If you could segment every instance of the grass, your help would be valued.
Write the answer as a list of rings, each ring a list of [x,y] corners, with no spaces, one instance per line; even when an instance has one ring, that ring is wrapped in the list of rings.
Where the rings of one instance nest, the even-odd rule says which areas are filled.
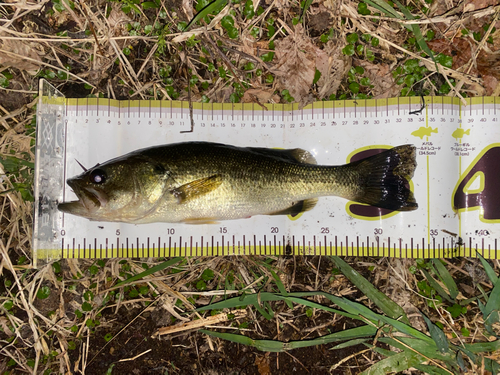
[[[245,358],[247,368],[263,373],[296,366],[320,373],[343,373],[386,374],[388,369],[416,374],[486,374],[499,372],[500,298],[500,262],[481,259],[378,259],[372,258],[264,257],[80,260],[60,260],[36,270],[30,266],[32,233],[34,145],[38,78],[43,77],[69,97],[105,97],[117,99],[171,99],[210,102],[272,101],[284,103],[396,96],[448,95],[462,98],[471,95],[499,95],[499,88],[488,83],[500,78],[494,54],[500,46],[495,26],[499,11],[491,6],[455,15],[446,3],[383,1],[311,2],[195,1],[192,7],[181,2],[122,0],[107,3],[55,0],[51,2],[11,3],[0,5],[0,145],[0,374],[88,372],[111,373],[154,368],[163,373],[188,373],[239,370]],[[278,70],[286,62],[280,44],[295,32],[305,49],[333,57],[339,63],[337,71],[312,67],[309,81],[296,82],[299,89],[291,89],[290,78]],[[328,353],[317,364],[323,349]]]

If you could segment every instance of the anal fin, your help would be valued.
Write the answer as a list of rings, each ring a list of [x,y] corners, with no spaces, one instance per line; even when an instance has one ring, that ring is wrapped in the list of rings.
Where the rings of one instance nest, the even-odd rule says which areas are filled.
[[[287,215],[296,216],[301,213],[304,212],[308,211],[315,207],[318,201],[318,198],[310,198],[312,199],[308,199],[301,201],[300,201],[287,208],[283,210],[271,213],[268,215]]]
[[[218,221],[214,218],[211,218],[208,217],[204,218],[191,218],[183,220],[182,222],[186,224],[216,224],[217,222]]]

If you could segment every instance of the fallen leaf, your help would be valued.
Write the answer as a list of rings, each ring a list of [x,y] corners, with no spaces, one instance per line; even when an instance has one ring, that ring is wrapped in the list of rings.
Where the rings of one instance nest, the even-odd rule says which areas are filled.
[[[483,9],[489,6],[494,6],[498,5],[498,0],[466,0],[464,3],[464,12],[472,11],[475,10],[479,9]]]
[[[278,76],[277,84],[280,90],[287,89],[292,97],[298,102],[301,108],[314,100],[310,93],[316,70],[318,56],[325,53],[311,42],[311,38],[306,35],[301,24],[297,24],[294,32],[286,37],[277,44],[276,49],[277,64],[272,71]]]
[[[400,86],[396,84],[391,72],[388,64],[374,64],[365,60],[356,61],[356,65],[363,67],[365,70],[364,76],[370,78],[370,83],[374,86],[371,90],[374,99],[389,98],[399,96],[401,88]]]
[[[340,85],[343,78],[347,73],[351,67],[352,63],[352,59],[342,53],[343,45],[339,42],[329,41],[321,52],[317,54],[317,61],[316,59],[317,69],[321,72],[321,76],[317,84],[318,86],[318,99],[328,98],[332,94],[336,93]]]
[[[445,54],[453,57],[452,68],[467,73],[474,75],[481,75],[483,79],[486,95],[492,95],[500,79],[500,55],[497,53],[487,53],[483,50],[481,50],[469,71],[470,61],[475,50],[476,46],[466,38],[456,38],[453,42],[443,39],[438,39],[428,42],[429,47],[436,52]]]
[[[497,91],[497,87],[499,86],[499,81],[497,77],[489,75],[484,75],[483,77],[484,95],[489,96],[496,96],[493,94]]]
[[[193,13],[193,2],[189,0],[182,0],[182,7],[184,11],[184,12],[190,21],[194,16]]]
[[[330,27],[332,20],[330,12],[324,11],[326,12],[321,12],[314,15],[314,16],[310,18],[308,23],[308,27],[313,30],[319,35],[322,32]]]
[[[255,102],[262,103],[274,102],[278,103],[280,101],[280,97],[274,94],[275,90],[271,89],[264,90],[262,89],[248,89],[244,94],[241,100],[242,103],[246,103]]]
[[[275,73],[279,75],[278,82],[281,89],[288,89],[292,97],[303,106],[312,101],[309,95],[316,69],[316,56],[319,48],[315,46],[304,32],[302,25],[298,24],[295,29],[295,32],[286,37],[276,45],[276,54],[278,63],[275,69]]]
[[[121,5],[115,3],[111,3],[111,11],[107,19],[107,23],[109,26],[112,35],[115,36],[128,35],[127,24],[132,22],[131,18],[121,10]]]
[[[4,67],[14,67],[18,69],[27,71],[30,75],[35,75],[38,71],[41,65],[41,59],[39,53],[43,55],[43,53],[34,48],[31,43],[25,41],[21,41],[13,39],[3,39],[2,36],[8,36],[5,34],[0,32],[0,64]],[[28,57],[31,60],[27,60],[22,57]]]
[[[257,366],[259,374],[262,375],[269,375],[273,374],[271,372],[268,355],[261,356],[257,355],[256,356],[255,361],[255,365]]]

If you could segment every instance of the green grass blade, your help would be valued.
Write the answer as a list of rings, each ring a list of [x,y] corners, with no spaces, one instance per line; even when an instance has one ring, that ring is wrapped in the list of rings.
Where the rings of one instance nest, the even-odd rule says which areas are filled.
[[[308,9],[311,5],[313,1],[314,0],[306,0],[306,1],[303,8],[301,12],[300,19],[300,21],[301,23]]]
[[[271,320],[274,316],[274,312],[268,302],[267,301],[262,305],[265,307],[260,306],[258,303],[254,305],[255,307],[261,315],[263,315],[266,319]]]
[[[386,14],[387,16],[396,18],[400,19],[404,18],[393,8],[385,1],[383,0],[363,0],[364,2],[373,7]]]
[[[209,330],[199,330],[203,333],[226,340],[254,347],[259,350],[269,352],[281,352],[304,347],[316,346],[338,341],[348,340],[354,338],[361,340],[360,343],[367,340],[360,337],[373,336],[376,334],[376,328],[369,326],[362,326],[327,335],[313,339],[307,340],[293,341],[285,343],[275,340],[255,340],[242,335],[232,333],[208,331]]]
[[[240,306],[249,306],[247,305],[261,306],[258,304],[264,302],[288,300],[294,303],[301,304],[309,307],[316,308],[331,312],[354,319],[361,320],[358,314],[352,314],[325,306],[299,297],[311,297],[319,295],[335,299],[342,301],[342,299],[323,292],[299,292],[289,293],[287,297],[272,293],[265,292],[258,294],[247,294],[242,297],[242,296],[230,298],[222,301],[197,308],[197,311],[203,311],[215,309],[234,308]]]
[[[384,356],[389,357],[390,357],[396,354],[397,353],[391,350],[378,347],[372,345],[364,344],[369,347],[374,351]]]
[[[414,338],[420,339],[430,344],[434,344],[432,338],[426,335],[414,328],[399,321],[383,316],[381,316],[381,321],[393,327],[397,330],[410,336]]]
[[[484,325],[487,331],[488,332],[492,335],[498,335],[498,332],[495,332],[495,330],[493,327],[494,324],[500,322],[500,311],[498,310],[493,310],[487,317],[484,322]]]
[[[500,340],[494,340],[496,341],[488,342],[484,342],[467,344],[467,343],[464,345],[466,349],[473,353],[492,352],[499,350],[500,350]]]
[[[433,259],[432,261],[440,279],[447,288],[449,292],[451,298],[455,301],[459,293],[458,288],[453,278],[449,272],[439,259]]]
[[[392,17],[399,19],[404,19],[411,20],[415,19],[412,13],[397,0],[394,0],[394,2],[398,7],[405,17],[403,17],[393,8],[383,0],[362,0],[366,3],[374,7],[387,15],[387,16]],[[428,55],[429,55],[436,65],[436,69],[438,69],[434,56],[432,52],[425,41],[422,35],[420,28],[417,24],[412,24],[408,25],[404,25],[404,27],[411,31],[415,36],[417,43],[422,50]]]
[[[395,354],[387,358],[376,363],[368,369],[361,373],[361,375],[384,375],[388,373],[388,371],[391,373],[396,373],[401,372],[424,362],[425,358],[420,356],[413,352],[407,350],[402,352]]]
[[[420,28],[418,24],[405,25],[411,31],[412,31],[415,36],[417,43],[424,52],[429,55],[436,65],[437,70],[437,63],[432,52],[428,46],[421,32]],[[403,14],[405,15],[406,19],[411,20],[416,19],[411,12],[397,0],[394,0],[394,2],[398,7]]]
[[[249,346],[254,346],[255,348],[255,340],[252,339],[246,336],[236,334],[226,333],[211,331],[203,329],[200,329],[199,332],[202,333],[206,334],[213,337],[217,337],[226,340],[230,341]]]
[[[433,323],[424,315],[422,313],[422,316],[424,319],[428,327],[429,331],[430,334],[440,352],[444,354],[444,353],[448,352],[449,349],[448,340],[446,336],[442,330]]]
[[[116,286],[113,287],[120,287],[122,286],[141,279],[154,273],[169,267],[177,263],[178,263],[184,259],[184,257],[177,257],[171,259],[156,266],[150,268],[138,274],[120,282],[114,285]]]
[[[423,269],[421,270],[424,274],[431,287],[443,298],[450,302],[450,303],[454,303],[454,301],[444,290],[435,279],[431,276],[427,270]]]
[[[281,280],[276,273],[272,270],[271,269],[271,273],[276,283],[281,294],[286,297],[287,295],[288,297],[288,293],[283,284]],[[293,305],[290,301],[286,300],[287,306],[291,309],[293,309]]]
[[[377,331],[376,327],[369,326],[368,324],[363,326],[357,327],[337,332],[320,337],[322,339],[328,342],[343,341],[341,340],[359,339],[366,340],[366,337],[370,337],[375,335]]]
[[[368,308],[362,304],[355,302],[349,300],[345,298],[340,298],[327,293],[321,292],[295,292],[288,295],[291,296],[297,296],[301,297],[319,295],[324,297],[328,299],[347,312],[348,313],[343,312],[344,316],[346,314],[351,317],[355,317],[357,319],[363,320],[360,316],[370,320],[376,325],[379,320],[383,316],[372,311]]]
[[[368,340],[367,339],[359,338],[361,339],[356,339],[345,342],[346,343],[339,344],[329,349],[332,350],[341,349],[360,344],[364,343]]]
[[[485,314],[486,316],[490,314],[494,311],[496,310],[498,312],[500,309],[500,280],[496,280],[498,281],[494,284],[494,287],[491,292],[485,307]]]
[[[184,30],[185,31],[186,31],[193,25],[197,22],[202,19],[206,16],[210,14],[213,14],[219,7],[223,7],[227,2],[227,0],[216,0],[210,3],[198,12],[188,24]]]
[[[429,358],[442,361],[449,364],[453,366],[456,365],[454,356],[451,353],[451,351],[445,354],[440,353],[437,347],[434,343],[430,344],[428,342],[418,339],[400,336],[398,336],[396,341],[396,338],[384,337],[379,338],[379,341],[403,350],[405,350],[409,347],[418,353]]]
[[[489,358],[484,358],[483,355],[487,352],[494,352],[500,350],[500,339],[492,342],[477,343],[471,344],[465,344],[465,348],[463,347],[457,347],[458,351],[459,350],[469,357],[479,367],[484,366],[485,370],[489,371],[493,374],[500,374],[500,363]],[[480,354],[477,357],[474,353]]]
[[[500,374],[500,363],[496,361],[489,358],[484,358],[484,364],[485,370],[490,372],[492,374]],[[477,364],[480,366],[481,366],[481,364]]]
[[[478,253],[477,254],[478,258],[479,258],[486,273],[489,279],[492,283],[494,285],[497,283],[498,279],[499,279],[494,270],[485,258],[483,257]]]
[[[410,323],[403,309],[383,293],[376,288],[367,280],[356,271],[352,267],[339,257],[335,256],[331,256],[330,258],[347,278],[357,287],[388,316],[395,319],[402,317],[401,322]]]
[[[429,375],[450,375],[450,373],[449,372],[445,370],[435,366],[419,364],[414,366],[417,369]]]

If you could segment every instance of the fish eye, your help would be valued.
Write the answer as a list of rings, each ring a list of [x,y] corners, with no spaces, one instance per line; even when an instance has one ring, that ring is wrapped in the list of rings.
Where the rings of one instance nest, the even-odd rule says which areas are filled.
[[[89,177],[91,182],[97,184],[101,184],[105,182],[107,178],[107,176],[105,172],[101,169],[96,169],[91,172]]]

